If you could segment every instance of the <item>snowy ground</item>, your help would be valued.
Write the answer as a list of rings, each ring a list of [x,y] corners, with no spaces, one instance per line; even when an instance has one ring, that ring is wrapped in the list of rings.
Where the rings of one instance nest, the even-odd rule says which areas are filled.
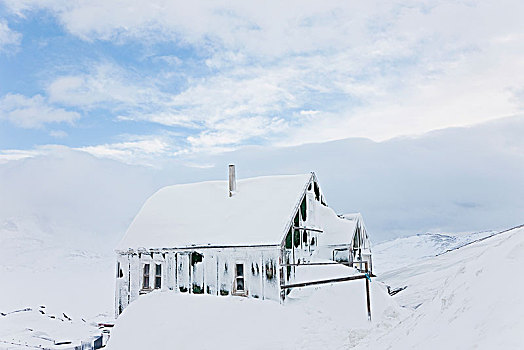
[[[374,272],[379,275],[385,272],[395,270],[401,267],[418,262],[423,260],[466,245],[476,240],[496,234],[498,231],[482,231],[480,232],[473,232],[442,234],[438,233],[427,233],[404,237],[380,243],[373,247]]]
[[[75,345],[100,333],[96,323],[111,320],[113,315],[114,255],[111,249],[104,248],[100,241],[95,244],[92,236],[88,233],[76,232],[75,239],[71,239],[71,232],[64,232],[51,224],[45,224],[36,219],[32,220],[17,218],[12,218],[0,222],[0,278],[2,287],[0,293],[0,349],[25,349],[29,346],[49,348],[56,343],[72,341]],[[18,347],[14,344],[24,344]]]
[[[474,240],[493,235],[492,232],[452,235],[422,235],[400,239],[377,246],[378,264],[387,262],[388,256],[393,259],[401,253],[404,259],[385,272],[372,283],[372,323],[366,321],[364,289],[363,281],[355,281],[317,288],[304,288],[291,293],[295,299],[283,306],[270,302],[231,297],[221,298],[163,293],[154,293],[137,301],[124,311],[115,328],[109,346],[110,350],[137,348],[258,349],[423,349],[519,349],[524,347],[524,302],[520,299],[524,283],[517,272],[524,264],[524,228],[519,228],[468,244]],[[383,282],[395,287],[408,287],[393,297],[388,296]]]
[[[381,275],[379,279],[393,286],[408,286],[405,290],[392,297],[400,306],[410,311],[407,317],[398,319],[398,324],[386,332],[377,329],[358,346],[363,348],[406,349],[435,348],[458,349],[524,349],[524,302],[522,298],[524,280],[520,271],[524,265],[524,227],[520,227],[471,244],[438,256],[425,259],[400,269],[390,271]]]
[[[524,284],[518,272],[524,265],[524,228],[518,228],[466,246],[470,241],[494,234],[490,232],[470,234],[426,234],[397,239],[374,246],[374,264],[378,277],[371,282],[373,319],[370,324],[366,318],[364,281],[360,280],[319,288],[310,287],[294,290],[288,303],[283,307],[276,303],[232,297],[189,296],[166,293],[153,293],[140,299],[125,310],[112,333],[109,349],[148,348],[185,348],[318,349],[322,347],[328,349],[417,349],[421,348],[478,349],[502,348],[517,349],[524,347],[524,303],[520,298]],[[0,222],[0,278],[3,282],[0,302],[0,333],[0,349],[27,349],[26,345],[49,347],[56,341],[80,341],[99,333],[95,323],[111,319],[113,304],[114,272],[114,257],[111,248],[101,249],[102,244],[87,233],[76,235],[73,241],[59,227],[48,227],[39,221],[13,219]],[[408,286],[392,298],[387,294],[385,284],[394,288]],[[18,347],[10,343],[25,344]]]
[[[346,283],[318,288],[295,290],[290,295],[296,299],[288,301],[284,307],[276,302],[236,297],[226,297],[220,298],[204,295],[183,295],[166,292],[152,293],[130,305],[121,316],[113,331],[108,349],[190,349],[319,349],[326,346],[330,349],[342,349],[357,345],[362,332],[368,332],[371,326],[367,319],[365,285],[363,279]],[[373,316],[381,320],[379,324],[387,324],[387,318],[398,318],[403,311],[387,294],[384,287],[377,283],[372,290]],[[359,331],[349,332],[351,328]]]

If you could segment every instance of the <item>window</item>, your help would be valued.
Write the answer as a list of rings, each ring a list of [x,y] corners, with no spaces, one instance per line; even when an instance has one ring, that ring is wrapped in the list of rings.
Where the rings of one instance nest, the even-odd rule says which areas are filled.
[[[314,186],[315,198],[317,201],[320,201],[320,190],[316,182],[314,182]]]
[[[119,278],[122,278],[123,276],[123,272],[121,268],[120,262],[117,262],[117,276],[115,277]]]
[[[143,284],[142,288],[145,289],[149,289],[150,287],[149,279],[150,271],[150,264],[144,264],[143,271]]]
[[[360,226],[357,226],[353,239],[353,249],[361,248],[360,247],[361,243],[360,232]]]
[[[301,203],[300,208],[302,219],[305,222],[307,218],[307,210],[306,197],[304,197]]]
[[[302,241],[303,245],[307,246],[308,244],[308,235],[306,230],[303,230],[302,237]]]
[[[195,266],[194,265],[203,261],[203,255],[197,252],[192,252],[191,255],[191,266]]]
[[[235,288],[236,292],[243,292],[245,291],[244,280],[244,264],[240,263],[236,263],[236,267]]]
[[[295,248],[298,248],[300,245],[300,240],[301,236],[300,231],[299,229],[295,229],[294,232],[294,244]]]
[[[290,227],[290,228],[287,235],[286,234],[285,248],[288,249],[292,249],[292,227]]]
[[[162,265],[160,264],[156,264],[155,275],[155,289],[160,289],[161,287],[162,268]]]

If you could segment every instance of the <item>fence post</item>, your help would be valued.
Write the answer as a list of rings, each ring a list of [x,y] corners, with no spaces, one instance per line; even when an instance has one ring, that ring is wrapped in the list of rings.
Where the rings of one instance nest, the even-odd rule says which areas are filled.
[[[370,293],[369,281],[370,279],[368,269],[368,263],[366,260],[365,264],[366,272],[365,284],[366,282],[366,288],[367,304],[368,320],[371,321],[371,312]]]

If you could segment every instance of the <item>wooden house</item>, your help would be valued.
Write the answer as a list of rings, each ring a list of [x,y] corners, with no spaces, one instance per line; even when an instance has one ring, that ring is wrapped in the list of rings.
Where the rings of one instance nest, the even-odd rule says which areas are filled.
[[[161,189],[148,199],[135,218],[117,248],[116,297],[116,317],[120,314],[128,304],[143,294],[156,290],[171,290],[178,293],[211,294],[219,296],[233,295],[273,300],[283,302],[294,283],[317,279],[347,276],[363,270],[372,271],[370,244],[361,214],[338,216],[327,204],[315,174],[257,177],[236,181],[234,165],[229,166],[229,181],[213,181],[169,186]]]

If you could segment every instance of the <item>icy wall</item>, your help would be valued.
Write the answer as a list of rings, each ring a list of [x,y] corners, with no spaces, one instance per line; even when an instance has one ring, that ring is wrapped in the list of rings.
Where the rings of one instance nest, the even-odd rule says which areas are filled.
[[[172,290],[179,293],[208,294],[225,296],[230,295],[241,295],[264,299],[279,300],[279,280],[277,272],[278,260],[280,253],[280,246],[267,246],[263,247],[239,247],[184,249],[168,249],[152,252],[145,251],[141,252],[132,251],[125,253],[120,253],[117,260],[117,276],[115,301],[116,305],[116,317],[124,310],[126,306],[140,295],[156,290]]]

